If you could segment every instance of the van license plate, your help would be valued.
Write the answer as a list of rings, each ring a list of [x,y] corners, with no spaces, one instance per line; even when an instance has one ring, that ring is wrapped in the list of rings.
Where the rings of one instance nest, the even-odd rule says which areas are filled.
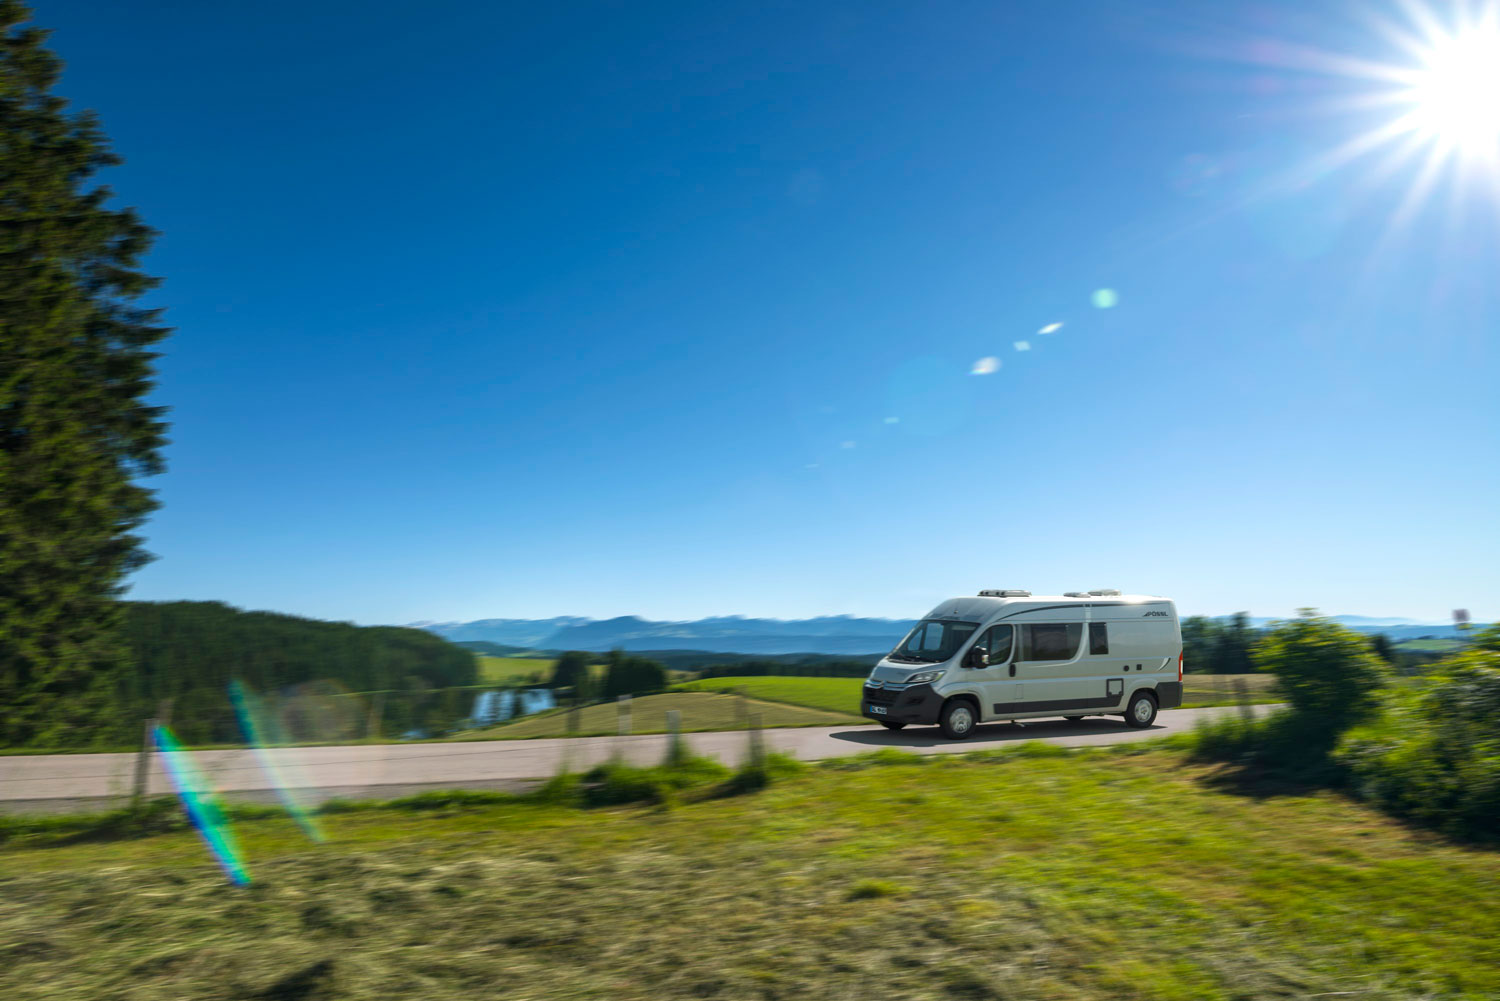
[[[884,715],[887,711],[885,707],[871,705],[867,707],[871,713],[875,714]]]

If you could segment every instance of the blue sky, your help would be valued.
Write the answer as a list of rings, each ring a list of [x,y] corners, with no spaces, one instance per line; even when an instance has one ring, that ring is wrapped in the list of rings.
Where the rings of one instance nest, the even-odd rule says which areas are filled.
[[[175,425],[147,545],[159,558],[134,578],[132,597],[205,599],[362,622],[552,615],[910,615],[977,587],[1119,587],[1173,596],[1186,612],[1284,614],[1303,604],[1346,613],[1498,618],[1500,216],[1495,195],[1459,157],[1443,165],[1427,198],[1402,211],[1424,161],[1387,164],[1381,151],[1326,170],[1307,166],[1390,111],[1329,109],[1365,84],[1292,58],[1306,47],[1410,64],[1362,5],[1049,3],[809,4],[149,3],[44,2],[37,15],[68,65],[61,93],[98,112],[126,163],[106,179],[163,234],[149,261],[172,326],[157,393]],[[1098,289],[1115,290],[1113,309],[1091,304]]]

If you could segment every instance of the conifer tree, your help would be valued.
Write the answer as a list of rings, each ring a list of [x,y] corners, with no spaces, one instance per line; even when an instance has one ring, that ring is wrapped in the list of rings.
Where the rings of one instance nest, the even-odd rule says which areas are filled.
[[[138,479],[162,470],[163,410],[144,401],[152,386],[154,345],[166,335],[155,310],[140,308],[134,301],[156,283],[138,268],[154,234],[129,210],[108,207],[112,193],[92,180],[97,171],[118,163],[93,114],[70,112],[64,99],[51,94],[63,64],[43,46],[48,33],[27,23],[31,11],[14,0],[0,0],[0,743],[80,743],[116,737],[133,723],[113,700],[125,662],[117,597],[126,576],[148,559],[134,532],[155,504]]]

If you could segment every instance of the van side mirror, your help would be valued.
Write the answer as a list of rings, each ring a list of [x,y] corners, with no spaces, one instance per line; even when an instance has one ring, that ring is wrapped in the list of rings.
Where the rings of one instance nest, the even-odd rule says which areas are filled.
[[[987,666],[988,662],[988,652],[985,647],[976,645],[969,650],[964,659],[964,667],[969,668],[981,668]]]

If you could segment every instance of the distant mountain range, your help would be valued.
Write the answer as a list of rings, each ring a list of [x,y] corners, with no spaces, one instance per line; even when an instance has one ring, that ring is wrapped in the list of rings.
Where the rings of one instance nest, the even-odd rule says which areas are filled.
[[[640,651],[688,650],[748,654],[836,654],[859,655],[886,652],[897,644],[916,620],[833,616],[788,620],[726,616],[687,621],[653,621],[634,616],[597,620],[581,617],[565,616],[546,619],[486,619],[467,622],[421,622],[411,624],[455,642],[484,642],[523,649],[605,651],[616,649]],[[1396,641],[1428,637],[1447,638],[1460,635],[1452,623],[1426,623],[1410,619],[1345,615],[1331,617],[1349,628],[1366,633],[1382,632]],[[1252,617],[1251,623],[1259,628],[1273,619]]]

